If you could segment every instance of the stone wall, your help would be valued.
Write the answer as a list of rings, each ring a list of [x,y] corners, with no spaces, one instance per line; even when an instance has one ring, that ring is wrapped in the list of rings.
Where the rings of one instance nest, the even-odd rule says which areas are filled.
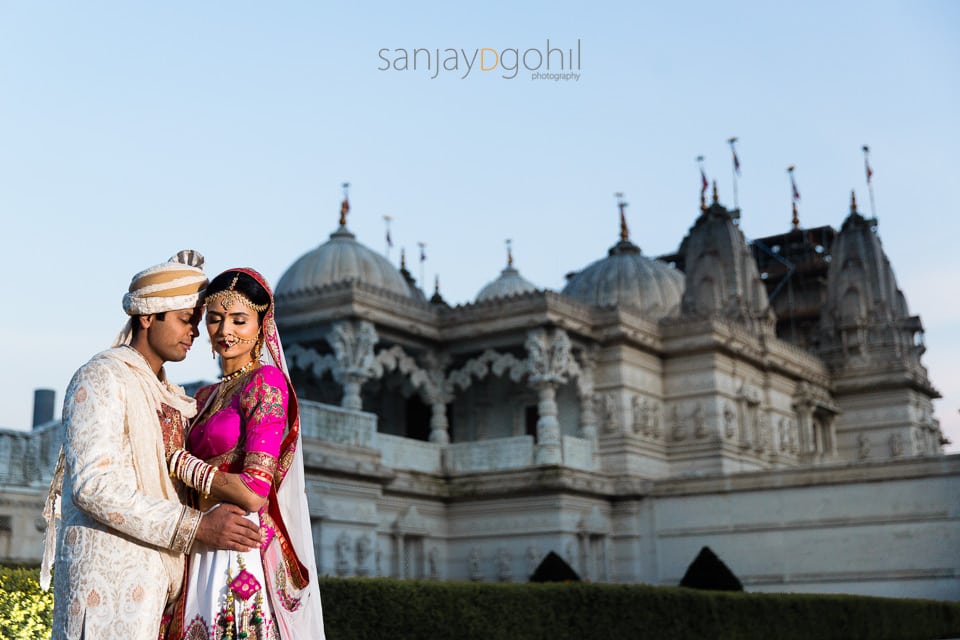
[[[641,555],[639,572],[619,575],[618,580],[677,584],[702,546],[709,546],[751,591],[843,592],[873,595],[960,600],[960,489],[960,455],[869,464],[849,464],[807,469],[792,469],[714,478],[657,482],[651,498],[652,510],[635,509],[638,528],[655,536],[655,548]],[[619,555],[634,555],[630,540],[617,546]],[[648,519],[656,523],[652,531],[643,524]]]
[[[598,472],[593,468],[588,441],[564,435],[564,465],[533,466],[531,437],[524,436],[442,446],[375,433],[376,416],[304,403],[304,454],[315,547],[321,574],[524,582],[546,553],[555,550],[583,577],[595,581],[676,585],[702,546],[709,546],[751,591],[839,592],[960,600],[960,455],[840,463],[742,473],[651,479]],[[7,455],[0,465],[0,561],[37,563],[41,556],[43,527],[40,517],[56,452],[56,425],[30,434],[0,432]],[[522,457],[519,461],[504,455],[506,449]]]

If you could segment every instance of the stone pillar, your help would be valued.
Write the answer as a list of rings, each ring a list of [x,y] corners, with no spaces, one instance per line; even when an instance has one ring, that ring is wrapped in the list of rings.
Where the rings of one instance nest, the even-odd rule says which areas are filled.
[[[598,427],[594,381],[594,373],[596,366],[597,354],[595,349],[582,353],[580,370],[577,382],[578,397],[580,401],[580,425],[579,436],[592,442],[595,455],[597,451]]]
[[[340,404],[344,408],[358,411],[362,410],[362,400],[360,394],[361,387],[366,378],[356,375],[344,374],[343,379],[343,386],[344,394]]]
[[[805,402],[794,405],[798,419],[798,432],[800,443],[800,451],[802,455],[814,454],[817,450],[813,420],[813,408],[811,404]]]
[[[404,535],[399,533],[396,535],[397,551],[397,570],[396,577],[401,579],[406,578],[406,562],[404,544]]]
[[[562,460],[561,442],[559,421],[557,419],[557,407],[555,399],[555,389],[553,384],[548,382],[541,382],[538,386],[538,404],[537,443],[535,449],[535,464],[560,464]]]
[[[537,442],[534,454],[534,464],[560,464],[562,460],[560,426],[557,418],[556,387],[567,381],[567,375],[575,370],[569,337],[563,330],[557,329],[550,335],[543,329],[529,331],[525,345],[528,355],[527,363],[531,374],[529,380],[530,385],[538,391],[538,405]]]
[[[824,412],[822,420],[823,424],[825,445],[824,449],[824,453],[830,456],[837,456],[837,443],[835,423],[835,414]]]
[[[594,404],[594,396],[590,394],[581,397],[580,426],[580,436],[585,439],[590,440],[593,444],[595,449],[598,436],[598,432],[596,414]]]
[[[750,445],[749,439],[750,417],[749,404],[745,397],[741,397],[737,399],[738,408],[737,435],[738,445],[742,448],[748,448]]]
[[[575,568],[583,579],[592,582],[595,578],[593,568],[593,556],[591,548],[591,535],[586,531],[582,529],[576,533],[580,552],[578,560],[581,566]]]
[[[345,409],[362,410],[362,403],[360,392],[363,383],[375,374],[377,365],[373,349],[378,340],[378,336],[372,324],[366,321],[351,320],[336,322],[326,336],[327,341],[333,349],[336,362],[332,371],[334,378],[343,385],[344,393],[341,404]]]
[[[431,429],[429,441],[441,445],[448,444],[450,440],[448,429],[449,425],[446,413],[446,404],[441,401],[434,400],[431,405],[432,411],[431,419],[430,423]]]
[[[606,582],[611,582],[613,578],[610,571],[611,564],[612,546],[610,538],[610,535],[603,535],[601,541],[601,546],[603,554],[601,568],[602,574],[599,579]]]
[[[444,445],[450,443],[449,424],[446,411],[447,404],[453,400],[452,385],[448,385],[446,377],[446,369],[450,361],[448,353],[431,351],[425,355],[425,370],[427,382],[423,396],[424,400],[431,405],[430,435],[429,441],[437,444]]]
[[[813,453],[819,456],[823,454],[825,450],[824,428],[815,421],[813,421],[814,445]]]

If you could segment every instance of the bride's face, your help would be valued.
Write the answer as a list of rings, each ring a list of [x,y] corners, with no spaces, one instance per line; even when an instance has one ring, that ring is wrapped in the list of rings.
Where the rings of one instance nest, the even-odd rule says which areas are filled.
[[[257,312],[236,300],[227,308],[223,307],[224,297],[211,302],[207,307],[205,322],[209,337],[214,350],[225,361],[234,360],[238,362],[248,360],[257,340],[260,328]]]

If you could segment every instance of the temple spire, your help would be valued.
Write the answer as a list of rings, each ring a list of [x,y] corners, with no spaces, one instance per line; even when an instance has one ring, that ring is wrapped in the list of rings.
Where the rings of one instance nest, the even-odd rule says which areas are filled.
[[[445,301],[440,293],[439,282],[439,275],[435,273],[435,285],[434,292],[429,301],[432,304],[440,305],[445,306],[449,306]]]
[[[717,182],[718,181],[714,180],[712,186],[713,187],[712,194],[712,204],[716,205],[719,203],[718,196]]]
[[[340,217],[339,223],[341,227],[346,227],[346,219],[350,209],[348,194],[350,184],[347,181],[342,184],[344,196],[341,204]]]
[[[851,190],[851,194],[850,211],[851,214],[858,213],[857,209],[857,205],[855,193],[855,190]]]
[[[511,268],[513,265],[512,246],[511,248],[512,243],[512,239],[506,239],[505,244],[506,242],[507,260],[507,268]]]
[[[629,238],[629,232],[625,216],[625,208],[627,204],[623,199],[624,194],[622,192],[618,192],[614,195],[618,198],[618,204],[620,219],[620,239],[626,242]]]

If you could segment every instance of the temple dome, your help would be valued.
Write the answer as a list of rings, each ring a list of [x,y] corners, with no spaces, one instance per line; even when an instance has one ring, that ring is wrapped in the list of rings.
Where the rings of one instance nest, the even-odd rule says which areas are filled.
[[[482,302],[500,298],[504,298],[519,295],[530,292],[537,291],[537,287],[532,283],[520,275],[518,270],[513,267],[512,255],[508,248],[508,264],[497,278],[483,287],[476,297],[476,302]]]
[[[300,257],[281,277],[276,288],[276,297],[293,296],[317,290],[325,286],[345,282],[360,282],[405,297],[412,297],[411,287],[397,269],[382,255],[359,243],[345,225],[341,224],[325,243]]]
[[[625,233],[623,239],[610,249],[608,256],[591,264],[582,270],[571,275],[562,292],[578,301],[603,307],[632,307],[652,321],[677,314],[684,291],[684,275],[678,270],[659,260],[644,256],[638,247],[625,238]]]

